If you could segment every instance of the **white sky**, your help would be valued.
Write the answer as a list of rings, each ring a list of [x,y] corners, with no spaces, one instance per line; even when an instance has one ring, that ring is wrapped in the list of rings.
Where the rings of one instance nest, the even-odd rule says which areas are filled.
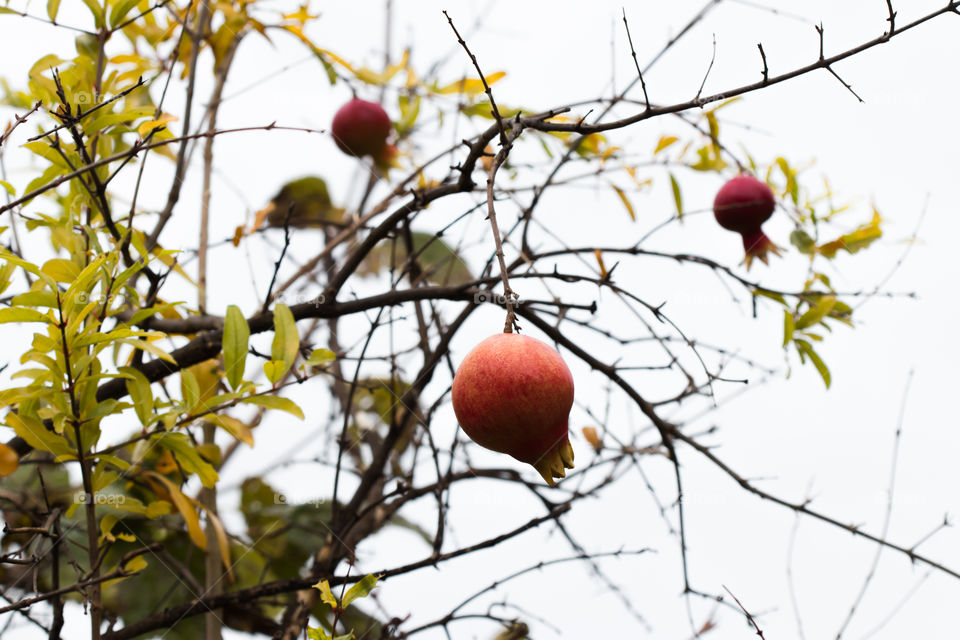
[[[818,510],[877,533],[882,525],[894,435],[908,372],[915,371],[904,422],[890,540],[909,547],[935,528],[946,513],[956,514],[960,439],[951,399],[956,387],[955,284],[960,273],[953,246],[960,232],[957,210],[956,60],[960,59],[957,17],[944,16],[836,68],[866,102],[862,105],[825,71],[754,94],[725,110],[722,133],[735,149],[742,143],[761,164],[780,154],[799,165],[816,160],[807,184],[828,176],[838,200],[853,202],[850,225],[869,219],[871,202],[887,219],[886,236],[863,258],[838,260],[831,275],[839,289],[868,289],[890,271],[926,209],[919,242],[884,289],[917,292],[918,300],[873,300],[857,312],[857,330],[837,329],[820,351],[833,370],[834,386],[826,392],[812,368],[794,366],[792,378],[775,377],[701,419],[695,427],[719,426],[717,455],[765,489],[794,502],[812,494]],[[539,108],[610,94],[611,75],[619,91],[634,75],[620,19],[621,4],[600,0],[589,3],[394,3],[393,56],[410,44],[419,70],[442,57],[444,78],[453,81],[470,69],[440,10],[448,9],[486,73],[506,69],[508,77],[494,86],[498,102]],[[529,619],[534,637],[654,637],[681,640],[691,635],[682,597],[677,548],[636,473],[597,499],[579,504],[566,521],[590,552],[653,547],[657,554],[600,563],[654,628],[646,634],[611,593],[573,563],[511,582],[474,609],[507,599],[562,630]],[[886,5],[879,1],[772,3],[782,14],[726,0],[645,77],[652,102],[690,100],[703,79],[716,37],[716,60],[703,93],[720,92],[758,79],[761,67],[755,43],[763,42],[772,75],[814,61],[819,49],[813,23],[824,23],[828,55],[872,38],[885,29]],[[680,448],[688,497],[688,555],[693,584],[704,591],[722,592],[724,584],[755,614],[768,640],[799,637],[785,575],[793,513],[745,494],[688,448]],[[213,238],[227,237],[286,180],[309,172],[325,175],[336,200],[356,203],[356,165],[337,152],[328,137],[273,133],[219,138]],[[754,321],[745,294],[737,306],[709,273],[650,260],[623,267],[617,281],[664,307],[687,333],[783,369],[781,312],[767,306]],[[291,39],[277,33],[272,49],[253,37],[241,47],[227,95],[221,118],[223,126],[277,123],[323,129],[350,91],[327,83],[318,65]],[[441,615],[466,595],[538,560],[570,555],[564,541],[544,527],[489,551],[382,584],[378,596],[393,615],[411,614],[411,627]],[[806,518],[799,525],[794,550],[794,584],[806,638],[834,637],[858,591],[875,549],[866,542]],[[632,224],[607,186],[559,190],[543,203],[556,233],[579,245],[637,236],[673,211],[664,173],[650,172],[657,183],[652,193],[632,194],[640,221]],[[453,492],[451,548],[506,530],[542,513],[542,507],[496,483],[479,481]],[[308,33],[317,43],[352,61],[380,64],[383,44],[382,0],[315,4],[324,16]],[[948,604],[960,600],[960,582],[934,572],[874,639],[954,637],[956,624]],[[0,73],[17,86],[31,61],[48,52],[71,55],[71,34],[14,17],[0,15]],[[928,570],[886,550],[871,589],[844,637],[863,638],[888,615]],[[701,7],[700,2],[637,2],[626,8],[641,65]],[[322,451],[324,443],[310,441],[311,425],[279,421],[260,428],[256,450],[242,455],[226,485],[274,465],[306,438],[297,459]],[[700,253],[733,265],[742,257],[738,237],[716,231],[709,216],[695,216],[655,237],[649,248]],[[217,314],[230,302],[255,310],[245,256],[231,249],[214,253],[210,306]],[[430,551],[407,534],[379,537],[361,553],[364,571],[420,558]],[[662,118],[610,135],[611,141],[642,157],[660,134],[689,135],[678,119]],[[578,406],[571,418],[572,431],[590,422],[582,406],[602,412],[605,399],[599,379],[566,355],[576,376]],[[722,178],[677,171],[689,210],[707,210]],[[764,282],[797,286],[805,264],[793,251],[785,259],[749,273]],[[502,314],[492,309],[475,316],[453,347],[457,357],[502,323]],[[957,533],[947,529],[917,550],[954,568],[960,567]],[[295,467],[272,477],[296,498],[311,499],[322,482]],[[732,640],[753,634],[735,614],[720,608],[712,640]],[[665,502],[674,496],[669,466],[651,459],[646,468]],[[612,429],[621,433],[643,423],[621,397],[614,400]],[[939,0],[896,4],[899,25],[942,5]],[[496,632],[492,626],[467,621],[451,629],[455,638],[489,638]],[[601,295],[599,315],[605,325],[629,333],[629,325]],[[791,223],[780,214],[764,227],[776,243],[787,247]],[[433,505],[425,501],[411,512],[428,530],[434,526]],[[275,245],[256,244],[249,250],[258,264],[274,260]],[[178,226],[163,237],[168,246],[195,235],[192,227]],[[701,624],[714,606],[694,599],[694,619]],[[9,157],[11,179],[20,189],[28,178]],[[196,174],[185,190],[184,202],[199,202]],[[590,460],[589,446],[576,438],[578,465]],[[422,221],[441,220],[454,209],[434,208]],[[321,416],[305,389],[291,394]],[[293,248],[306,255],[314,241],[306,234]],[[438,148],[453,139],[449,129],[427,145]],[[175,91],[167,105],[179,111],[183,99]],[[739,391],[733,385],[719,388],[721,398]],[[32,2],[31,13],[44,14],[43,2]],[[483,234],[485,223],[475,222],[471,233]],[[579,303],[596,296],[585,288]],[[161,176],[156,195],[169,183]]]

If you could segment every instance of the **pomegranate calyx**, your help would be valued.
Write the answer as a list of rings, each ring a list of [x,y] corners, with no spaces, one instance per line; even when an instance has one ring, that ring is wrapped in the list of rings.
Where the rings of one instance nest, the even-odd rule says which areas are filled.
[[[565,469],[570,469],[574,468],[574,453],[569,441],[568,437],[564,437],[562,441],[558,443],[533,464],[534,467],[540,474],[550,487],[556,486],[556,478],[565,478]]]
[[[743,232],[742,237],[745,253],[744,264],[749,271],[753,259],[757,258],[768,266],[768,254],[772,253],[778,256],[782,255],[779,247],[770,240],[770,239],[761,229],[757,229]]]

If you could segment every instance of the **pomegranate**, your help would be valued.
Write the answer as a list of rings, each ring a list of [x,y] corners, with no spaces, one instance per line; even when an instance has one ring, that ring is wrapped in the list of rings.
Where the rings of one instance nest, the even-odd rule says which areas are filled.
[[[456,372],[452,387],[452,400],[454,411],[462,429],[476,443],[486,448],[511,455],[518,460],[533,465],[549,485],[555,486],[555,478],[565,478],[565,468],[573,468],[573,451],[568,438],[568,416],[573,403],[574,389],[572,375],[558,352],[544,343],[528,336],[511,333],[500,333],[485,339],[467,354]]]
[[[392,126],[390,119],[382,107],[378,104],[355,98],[342,106],[335,115],[331,127],[331,132],[337,146],[346,154],[357,157],[370,155],[376,158],[384,151]]]
[[[775,208],[775,200],[773,192],[767,184],[750,175],[741,174],[726,182],[716,195],[713,206],[714,215],[717,221],[723,228],[739,233],[742,237],[745,254],[745,262],[748,270],[754,257],[768,265],[767,253],[780,254],[779,248],[761,231],[761,224],[770,218]]]

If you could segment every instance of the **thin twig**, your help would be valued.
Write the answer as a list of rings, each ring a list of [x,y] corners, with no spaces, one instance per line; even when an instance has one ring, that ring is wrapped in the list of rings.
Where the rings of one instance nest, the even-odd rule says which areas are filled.
[[[631,54],[639,79],[644,97],[644,101],[648,109],[650,108],[650,104],[642,71],[639,65],[637,56],[632,39],[632,37],[625,12],[625,9],[622,8],[623,23],[627,34]]]

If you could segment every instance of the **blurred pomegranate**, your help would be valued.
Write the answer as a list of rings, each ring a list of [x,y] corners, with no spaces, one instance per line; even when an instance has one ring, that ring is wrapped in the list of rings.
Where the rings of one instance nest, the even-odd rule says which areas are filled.
[[[779,248],[761,231],[761,224],[770,218],[775,208],[775,196],[767,184],[750,175],[741,174],[726,182],[715,196],[713,209],[716,220],[723,228],[739,233],[742,237],[745,254],[745,262],[748,270],[754,258],[759,258],[764,264],[768,264],[768,253],[780,254]]]
[[[379,104],[358,99],[352,99],[341,107],[334,116],[331,128],[331,132],[337,146],[346,154],[357,157],[368,156],[379,157],[387,145],[387,141],[392,125],[388,115]]]

